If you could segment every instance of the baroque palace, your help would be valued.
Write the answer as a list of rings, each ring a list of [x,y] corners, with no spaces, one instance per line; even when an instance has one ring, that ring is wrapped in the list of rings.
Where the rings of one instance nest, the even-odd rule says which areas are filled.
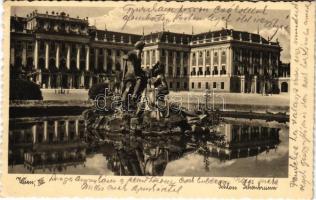
[[[280,60],[280,53],[282,49],[277,41],[273,42],[264,38],[257,34],[223,28],[222,30],[195,34],[173,33],[165,30],[144,35],[139,35],[105,30],[99,30],[94,26],[90,26],[87,18],[74,18],[63,12],[40,13],[36,10],[24,17],[11,16],[10,51],[10,73],[17,72],[24,74],[43,88],[65,88],[70,89],[89,88],[94,84],[100,82],[107,82],[112,83],[120,78],[121,71],[123,64],[123,56],[129,51],[133,49],[133,44],[142,38],[146,43],[142,58],[142,67],[146,69],[159,61],[165,65],[165,74],[171,90],[178,91],[183,90],[202,91],[207,89],[219,92],[262,93],[283,93],[289,91],[290,83],[290,64],[283,64]]]

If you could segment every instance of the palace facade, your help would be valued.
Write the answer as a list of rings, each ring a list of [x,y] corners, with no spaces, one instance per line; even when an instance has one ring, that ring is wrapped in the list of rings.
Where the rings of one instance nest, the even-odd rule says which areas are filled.
[[[133,45],[140,39],[144,39],[146,43],[142,58],[142,68],[149,68],[159,61],[165,65],[165,73],[170,89],[174,91],[187,90],[193,91],[212,90],[219,92],[264,93],[289,92],[289,65],[282,64],[280,60],[280,53],[282,49],[277,41],[273,42],[265,39],[258,34],[244,32],[228,29],[197,34],[184,34],[164,31],[141,35],[109,31],[108,29],[99,30],[94,26],[90,26],[87,18],[74,18],[63,12],[59,13],[54,12],[42,14],[35,11],[24,17],[11,16],[10,71],[13,74],[17,72],[25,74],[29,79],[37,83],[43,88],[88,88],[99,82],[109,82],[120,81],[121,71],[123,64],[123,56],[129,51],[133,49]]]

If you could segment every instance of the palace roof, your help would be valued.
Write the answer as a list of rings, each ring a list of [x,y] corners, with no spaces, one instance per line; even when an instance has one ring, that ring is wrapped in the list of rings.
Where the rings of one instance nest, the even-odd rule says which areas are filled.
[[[90,35],[91,39],[97,41],[116,42],[128,44],[134,44],[139,40],[144,39],[146,43],[154,43],[158,42],[174,44],[185,45],[197,45],[203,43],[207,43],[219,41],[224,41],[229,40],[249,42],[255,43],[262,44],[274,45],[279,46],[278,41],[272,42],[264,38],[257,33],[251,33],[244,31],[239,31],[231,29],[223,29],[215,31],[211,31],[195,34],[191,34],[179,33],[167,31],[163,31],[151,33],[144,35],[133,34],[106,30],[99,30],[94,26],[89,26],[88,18],[73,18],[64,12],[60,12],[60,13],[52,11],[49,15],[47,11],[46,14],[40,14],[35,9],[32,13],[28,14],[26,18],[22,17],[12,16],[11,19],[11,30],[14,30],[16,32],[26,32],[26,22],[34,18],[53,19],[53,21],[58,20],[62,20],[73,23],[88,28],[88,34],[86,31],[85,33]]]

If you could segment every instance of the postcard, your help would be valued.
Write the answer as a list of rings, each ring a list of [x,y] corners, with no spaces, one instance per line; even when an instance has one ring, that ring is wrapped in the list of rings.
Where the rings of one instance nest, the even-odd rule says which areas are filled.
[[[8,197],[130,197],[271,198],[313,198],[313,158],[315,35],[315,2],[219,1],[215,2],[110,1],[99,2],[81,1],[5,1],[4,5],[3,28],[2,122],[1,169],[1,196]]]

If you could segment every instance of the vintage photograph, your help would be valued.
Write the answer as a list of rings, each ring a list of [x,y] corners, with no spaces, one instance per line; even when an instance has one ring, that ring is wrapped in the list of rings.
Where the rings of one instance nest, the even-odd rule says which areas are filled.
[[[238,15],[238,5],[231,5],[236,12],[232,13],[220,6],[187,8],[179,6],[175,9],[168,8],[163,2],[144,7],[132,2],[122,6],[85,7],[49,6],[12,6],[10,12],[10,55],[8,157],[8,174],[49,174],[127,176],[264,177],[287,178],[289,174],[289,135],[291,72],[290,27],[290,10],[256,9],[257,15],[246,15],[244,10]]]

